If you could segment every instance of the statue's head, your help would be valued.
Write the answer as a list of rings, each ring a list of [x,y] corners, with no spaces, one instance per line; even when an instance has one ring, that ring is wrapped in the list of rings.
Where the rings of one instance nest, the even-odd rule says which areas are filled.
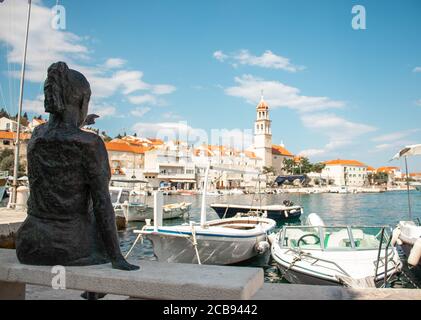
[[[44,106],[46,112],[55,115],[59,118],[63,118],[64,113],[71,114],[76,121],[79,128],[82,124],[87,116],[89,102],[91,94],[90,84],[84,76],[79,72],[68,68],[67,64],[63,62],[58,62],[51,65],[48,70],[48,75],[44,85],[44,91],[45,97]]]

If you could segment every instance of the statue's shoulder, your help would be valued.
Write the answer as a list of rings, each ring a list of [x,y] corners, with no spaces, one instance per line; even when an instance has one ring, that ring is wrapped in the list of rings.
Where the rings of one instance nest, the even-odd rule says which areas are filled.
[[[105,149],[105,145],[104,142],[100,136],[94,133],[82,130],[80,130],[80,134],[83,140],[89,147],[96,148],[100,148],[104,147]]]
[[[44,134],[47,129],[48,125],[49,124],[45,123],[40,125],[39,125],[36,127],[34,129],[31,135],[31,138],[34,139]]]

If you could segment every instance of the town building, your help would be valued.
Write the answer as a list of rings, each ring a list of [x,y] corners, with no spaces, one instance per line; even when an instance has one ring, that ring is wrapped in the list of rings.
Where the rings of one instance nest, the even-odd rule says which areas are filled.
[[[134,144],[122,139],[115,139],[108,142],[106,142],[105,145],[108,152],[111,170],[113,175],[119,177],[143,179],[143,172],[145,157],[145,152],[151,149],[151,147],[145,146],[141,146]]]
[[[338,159],[334,160],[324,161],[325,167],[322,171],[321,177],[329,181],[333,182],[334,185],[339,186],[352,186],[359,187],[364,186],[368,184],[368,179],[367,170],[368,166],[361,162],[356,160],[345,160]]]
[[[149,181],[149,185],[155,188],[162,188],[169,187],[175,189],[191,190],[196,188],[196,170],[195,165],[192,160],[193,148],[185,142],[177,141],[170,141],[160,145],[156,145],[145,153],[144,177]]]

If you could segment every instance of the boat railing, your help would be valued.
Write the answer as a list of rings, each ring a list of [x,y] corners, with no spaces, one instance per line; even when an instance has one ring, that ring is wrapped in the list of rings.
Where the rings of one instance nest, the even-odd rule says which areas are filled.
[[[350,277],[350,275],[341,267],[336,263],[333,261],[324,259],[317,257],[315,257],[310,254],[304,252],[300,250],[290,249],[286,251],[286,253],[290,252],[294,252],[296,254],[301,258],[302,257],[310,258],[314,260],[315,261],[310,264],[312,265],[314,265],[318,262],[322,262],[333,265],[334,266],[344,275],[348,277]]]
[[[385,287],[387,286],[388,278],[388,272],[389,258],[393,260],[394,253],[393,248],[390,248],[392,239],[392,236],[386,237],[386,229],[384,226],[381,231],[378,251],[376,265],[375,270],[375,274],[374,279],[378,279],[377,278],[379,274],[380,263],[382,262],[384,267],[384,277],[383,286]],[[381,253],[382,249],[384,249],[385,254],[383,258],[381,257]],[[385,247],[383,248],[383,242],[384,242],[387,241]],[[390,253],[389,249],[391,249]],[[388,256],[391,255],[391,257]]]

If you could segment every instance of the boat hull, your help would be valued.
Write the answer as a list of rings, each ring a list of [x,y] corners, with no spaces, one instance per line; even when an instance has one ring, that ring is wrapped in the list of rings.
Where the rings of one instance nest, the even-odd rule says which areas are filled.
[[[197,236],[197,246],[201,263],[213,265],[227,265],[239,263],[243,261],[251,259],[259,254],[255,248],[255,244],[266,239],[266,234],[262,234],[258,236],[243,238],[220,237],[217,239],[211,236]],[[153,244],[154,253],[159,262],[178,263],[189,263],[198,264],[198,258],[191,239],[179,237],[158,235],[151,234],[146,236]]]
[[[276,221],[295,220],[299,219],[302,213],[300,209],[292,209],[290,210],[264,210],[267,218],[272,219]],[[211,208],[217,213],[220,218],[231,218],[237,215],[238,213],[242,214],[246,214],[250,212],[250,207],[231,207],[217,206],[211,205]]]

